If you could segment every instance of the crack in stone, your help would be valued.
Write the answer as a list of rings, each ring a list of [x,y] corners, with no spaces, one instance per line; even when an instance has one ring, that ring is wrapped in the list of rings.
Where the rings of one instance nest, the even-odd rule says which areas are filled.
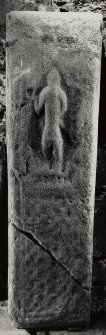
[[[27,238],[31,241],[37,246],[41,248],[45,253],[47,253],[52,260],[54,262],[58,264],[63,269],[69,274],[67,275],[70,275],[72,279],[74,279],[77,283],[79,285],[85,290],[89,291],[89,289],[87,285],[83,284],[82,283],[80,280],[75,277],[65,265],[56,258],[52,252],[43,245],[42,244],[39,240],[34,237],[30,232],[26,231],[23,230],[19,228],[14,224],[12,222],[12,224],[17,230],[17,231],[21,233]]]

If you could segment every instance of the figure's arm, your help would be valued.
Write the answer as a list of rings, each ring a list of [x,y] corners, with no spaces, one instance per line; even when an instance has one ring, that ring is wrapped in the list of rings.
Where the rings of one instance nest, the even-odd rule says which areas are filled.
[[[67,97],[65,92],[60,88],[59,89],[59,96],[61,104],[61,114],[64,114],[66,112],[67,108]]]
[[[64,113],[66,112],[67,108],[67,97],[65,92],[59,87],[59,91],[60,105],[60,110],[59,123],[61,128],[64,128]]]
[[[47,87],[45,88],[41,91],[39,95],[35,95],[34,100],[34,108],[36,112],[36,113],[39,117],[40,110],[43,106],[45,102],[47,90]]]
[[[39,115],[39,100],[37,95],[35,95],[34,98],[34,108],[37,115]]]
[[[48,87],[45,87],[41,92],[39,95],[39,111],[41,109],[45,102],[47,93],[48,91]]]

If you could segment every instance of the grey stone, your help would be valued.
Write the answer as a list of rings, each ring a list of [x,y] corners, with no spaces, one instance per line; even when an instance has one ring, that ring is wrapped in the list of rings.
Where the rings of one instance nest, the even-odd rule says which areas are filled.
[[[64,328],[68,327],[76,329],[87,327],[89,320],[92,271],[93,226],[97,139],[100,81],[101,48],[102,40],[100,29],[102,18],[100,14],[66,13],[47,13],[13,12],[8,15],[7,22],[7,130],[8,164],[9,212],[9,311],[18,326],[26,328],[30,327],[45,328]],[[47,142],[51,145],[49,126],[52,135],[54,130],[52,157],[50,151],[47,151]],[[65,96],[68,104],[61,105],[59,99],[61,90],[65,100]],[[39,112],[40,98],[44,98],[44,105]],[[56,85],[49,81],[51,72]],[[55,130],[50,124],[56,122]],[[52,109],[55,115],[51,122]],[[62,106],[65,112],[61,118]],[[57,154],[54,148],[57,144]]]

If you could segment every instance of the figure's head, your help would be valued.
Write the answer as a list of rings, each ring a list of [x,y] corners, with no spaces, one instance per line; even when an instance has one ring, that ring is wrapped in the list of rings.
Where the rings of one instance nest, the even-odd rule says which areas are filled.
[[[47,77],[47,84],[50,85],[55,84],[60,85],[60,77],[58,72],[56,68],[55,67],[54,65],[51,70],[48,72]]]

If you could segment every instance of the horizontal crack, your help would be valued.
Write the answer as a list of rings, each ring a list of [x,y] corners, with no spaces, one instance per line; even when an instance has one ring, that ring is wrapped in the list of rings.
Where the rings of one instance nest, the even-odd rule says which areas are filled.
[[[30,240],[37,246],[41,248],[43,251],[47,253],[52,260],[54,262],[58,264],[59,264],[60,267],[65,270],[68,274],[69,275],[73,278],[71,279],[74,279],[77,283],[79,285],[84,289],[89,291],[89,290],[88,286],[81,283],[81,281],[76,278],[65,265],[56,258],[52,252],[43,245],[42,244],[40,241],[33,236],[33,234],[29,233],[31,232],[25,231],[19,228],[14,224],[12,224],[17,230],[17,231],[21,233]]]

